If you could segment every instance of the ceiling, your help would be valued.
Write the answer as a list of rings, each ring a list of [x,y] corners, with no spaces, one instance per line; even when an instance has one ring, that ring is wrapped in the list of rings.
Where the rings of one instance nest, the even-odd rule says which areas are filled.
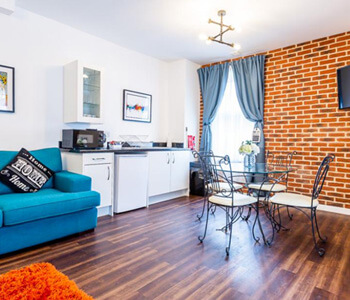
[[[274,49],[350,30],[350,0],[344,0],[197,0],[44,0],[17,0],[17,6],[68,25],[83,31],[102,38],[124,47],[167,61],[185,58],[199,64],[204,64]],[[227,46],[214,43],[207,45],[204,41],[199,39],[199,34],[214,35],[218,33],[218,26],[208,23],[208,19],[219,20],[217,11],[224,8],[227,12],[223,22],[240,29],[226,34],[224,39],[241,45],[240,53],[233,53],[233,49]]]

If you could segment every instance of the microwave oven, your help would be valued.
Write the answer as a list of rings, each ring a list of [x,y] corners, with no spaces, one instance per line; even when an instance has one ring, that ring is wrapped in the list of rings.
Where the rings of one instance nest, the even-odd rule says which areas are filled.
[[[83,130],[75,129],[63,129],[62,132],[62,148],[69,149],[92,149],[103,148],[106,137],[103,131],[99,131],[95,129],[87,129]]]

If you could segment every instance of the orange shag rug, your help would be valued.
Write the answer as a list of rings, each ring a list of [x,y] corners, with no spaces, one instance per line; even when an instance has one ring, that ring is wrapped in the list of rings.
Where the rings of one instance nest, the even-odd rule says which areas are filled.
[[[93,300],[93,298],[78,288],[77,285],[66,276],[60,272],[52,265],[48,263],[36,263],[18,270],[14,270],[0,276],[0,299],[3,300],[50,300],[72,299],[77,300]]]

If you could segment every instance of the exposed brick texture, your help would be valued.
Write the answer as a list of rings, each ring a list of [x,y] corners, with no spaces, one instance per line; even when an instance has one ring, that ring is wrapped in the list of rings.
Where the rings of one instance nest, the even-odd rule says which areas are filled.
[[[266,149],[273,151],[291,151],[296,150],[298,154],[295,160],[295,164],[299,165],[299,170],[290,176],[289,191],[309,195],[311,191],[315,173],[322,158],[328,153],[336,154],[336,160],[331,166],[320,200],[321,204],[350,208],[350,110],[338,110],[337,82],[336,69],[350,64],[350,32],[344,33],[267,52],[265,66],[265,87],[264,132],[266,140]]]

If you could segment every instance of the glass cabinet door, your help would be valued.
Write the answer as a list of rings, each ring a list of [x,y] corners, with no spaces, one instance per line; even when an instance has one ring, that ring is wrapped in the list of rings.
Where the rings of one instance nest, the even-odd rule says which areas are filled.
[[[89,68],[83,67],[83,117],[94,118],[101,118],[101,71],[95,70]]]

